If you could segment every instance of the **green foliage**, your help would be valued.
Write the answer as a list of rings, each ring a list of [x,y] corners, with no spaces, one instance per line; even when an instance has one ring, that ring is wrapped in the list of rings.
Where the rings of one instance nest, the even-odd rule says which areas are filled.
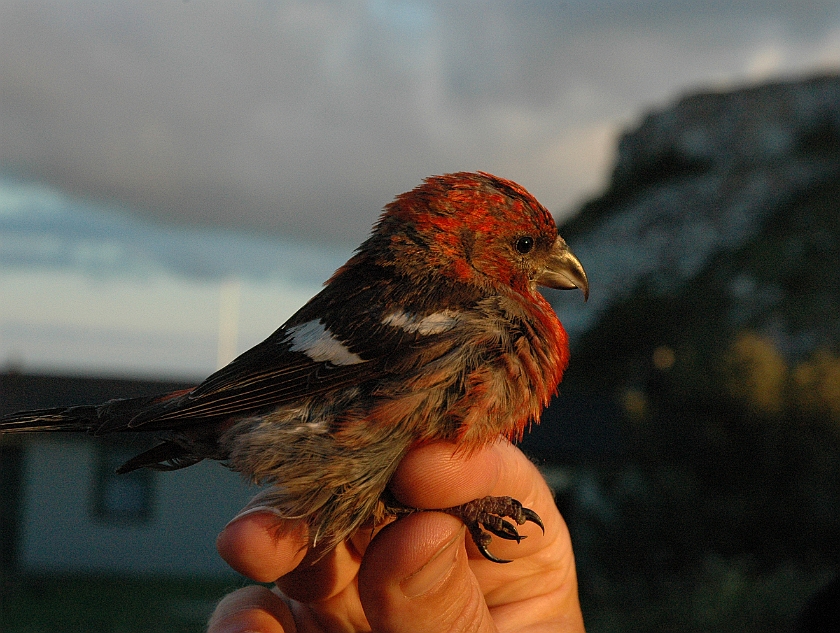
[[[789,631],[808,597],[840,567],[840,436],[833,421],[771,414],[734,398],[686,399],[663,388],[626,418],[623,431],[626,443],[623,456],[609,466],[579,467],[573,471],[572,499],[563,504],[573,537],[579,568],[582,601],[589,631]]]

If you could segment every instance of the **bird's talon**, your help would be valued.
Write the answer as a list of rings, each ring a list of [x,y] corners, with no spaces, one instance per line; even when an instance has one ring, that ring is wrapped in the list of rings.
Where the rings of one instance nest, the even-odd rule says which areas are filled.
[[[484,558],[491,561],[491,562],[503,564],[513,562],[509,559],[503,559],[499,558],[494,555],[487,549],[486,545],[482,544],[476,543],[477,548]]]
[[[491,521],[486,522],[482,524],[484,528],[493,534],[501,538],[508,540],[515,540],[518,542],[522,539],[515,526],[506,520],[493,516]]]
[[[523,524],[526,522],[530,522],[535,524],[539,526],[543,534],[545,534],[545,528],[543,523],[541,519],[538,514],[528,508],[523,507],[521,510],[525,518],[519,525]]]
[[[504,563],[512,561],[498,558],[489,552],[488,547],[492,539],[491,534],[506,540],[512,540],[520,543],[526,536],[519,533],[514,522],[518,525],[522,525],[527,522],[532,522],[539,526],[544,533],[544,525],[538,514],[527,508],[522,507],[521,503],[510,497],[495,497],[490,496],[457,506],[442,510],[461,519],[467,527],[478,550],[485,558],[493,562]],[[511,518],[513,522],[506,520]]]

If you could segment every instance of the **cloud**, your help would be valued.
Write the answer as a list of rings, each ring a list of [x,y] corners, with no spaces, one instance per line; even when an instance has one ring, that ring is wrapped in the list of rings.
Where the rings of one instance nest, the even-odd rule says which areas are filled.
[[[4,1],[0,11],[0,171],[53,183],[76,193],[117,200],[145,214],[175,222],[248,227],[324,240],[361,241],[383,205],[430,174],[465,169],[484,169],[519,181],[560,215],[600,188],[611,163],[610,147],[621,126],[692,87],[793,72],[837,62],[839,15],[834,2],[708,2],[700,3],[581,1],[516,4],[497,2],[275,2],[267,0],[232,3],[211,0],[118,3],[84,0],[56,4]]]

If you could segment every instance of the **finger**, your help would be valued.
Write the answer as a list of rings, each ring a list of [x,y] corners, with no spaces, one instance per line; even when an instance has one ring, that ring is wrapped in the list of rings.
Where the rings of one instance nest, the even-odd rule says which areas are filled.
[[[337,630],[367,630],[367,622],[359,601],[356,581],[361,555],[354,542],[345,542],[326,553],[315,548],[306,549],[308,534],[306,528],[292,523],[280,521],[275,515],[267,512],[248,512],[230,523],[217,539],[217,546],[223,557],[234,569],[255,580],[265,582],[273,580],[286,597],[300,605],[309,605],[296,612],[296,617],[313,619],[318,622],[327,622]],[[247,603],[235,622],[246,621]],[[361,535],[358,540],[360,545],[366,545]],[[255,631],[265,630],[257,627]]]
[[[326,553],[316,548],[311,549],[296,568],[276,580],[275,584],[287,596],[296,601],[307,604],[326,601],[342,593],[350,585],[354,583],[362,557],[349,542],[341,542],[333,549]]]
[[[489,546],[492,554],[515,561],[509,565],[493,563],[481,557],[471,540],[466,538],[467,549],[470,553],[470,566],[482,590],[494,621],[500,630],[513,630],[550,623],[558,631],[583,631],[583,623],[579,605],[574,559],[568,530],[555,505],[551,491],[538,471],[523,453],[509,442],[501,441],[482,449],[466,454],[452,444],[442,443],[428,444],[411,451],[402,462],[391,484],[392,492],[406,505],[423,508],[448,507],[488,495],[510,495],[538,513],[545,524],[545,534],[528,522],[518,530],[529,537],[519,544],[494,538]]]
[[[235,570],[245,576],[259,582],[271,582],[292,570],[300,563],[307,551],[308,541],[308,530],[305,523],[297,521],[285,521],[268,511],[264,512],[254,511],[239,516],[229,523],[217,537],[216,546],[223,559]]]
[[[341,543],[326,554],[313,549],[296,569],[280,578],[275,583],[282,593],[301,607],[294,610],[300,630],[361,631],[369,630],[368,622],[359,599],[357,578],[361,557],[349,543]]]
[[[535,488],[544,484],[541,476],[531,462],[511,442],[501,440],[480,449],[467,452],[454,443],[438,442],[422,445],[409,452],[401,462],[389,486],[400,501],[414,507],[427,508],[448,507],[461,504],[486,495],[506,495],[525,498],[535,495]]]
[[[424,512],[411,515],[384,529],[368,548],[359,573],[359,593],[373,631],[395,633],[414,631],[438,631],[442,633],[455,633],[461,631],[487,632],[496,630],[485,603],[481,589],[471,570],[464,546],[465,529],[457,519],[442,513]]]
[[[428,508],[444,508],[459,505],[488,495],[513,497],[538,514],[545,525],[545,533],[536,525],[530,522],[516,528],[525,538],[520,543],[494,538],[491,547],[492,554],[504,559],[520,558],[534,553],[552,541],[565,527],[554,502],[552,494],[538,470],[519,449],[506,441],[500,441],[484,448],[466,453],[454,444],[442,442],[424,445],[413,450],[404,458],[389,486],[399,501],[411,507]],[[479,554],[468,539],[471,554]],[[490,569],[498,565],[490,562]]]
[[[208,633],[289,633],[296,630],[291,614],[285,603],[276,595],[263,586],[250,586],[236,591],[223,598],[217,606],[208,624]]]

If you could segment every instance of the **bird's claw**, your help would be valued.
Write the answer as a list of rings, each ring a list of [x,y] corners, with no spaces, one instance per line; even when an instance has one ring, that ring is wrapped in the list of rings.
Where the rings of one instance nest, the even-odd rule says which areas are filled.
[[[545,534],[545,527],[539,515],[530,509],[529,508],[521,507],[520,503],[522,514],[525,518],[525,519],[521,524],[525,522],[530,522],[535,524],[539,526],[541,530],[542,534]]]
[[[525,536],[518,533],[516,526],[504,517],[511,519],[519,526],[529,521],[539,526],[544,533],[544,525],[538,514],[524,506],[518,501],[510,497],[497,497],[489,496],[457,506],[442,510],[459,518],[464,522],[479,552],[488,560],[498,563],[507,563],[512,561],[505,559],[500,559],[489,552],[488,547],[492,539],[491,534],[506,540],[513,540],[519,543]]]
[[[525,536],[520,535],[514,525],[498,516],[491,515],[487,517],[487,521],[482,522],[483,527],[494,535],[506,540],[515,540],[518,544]]]

